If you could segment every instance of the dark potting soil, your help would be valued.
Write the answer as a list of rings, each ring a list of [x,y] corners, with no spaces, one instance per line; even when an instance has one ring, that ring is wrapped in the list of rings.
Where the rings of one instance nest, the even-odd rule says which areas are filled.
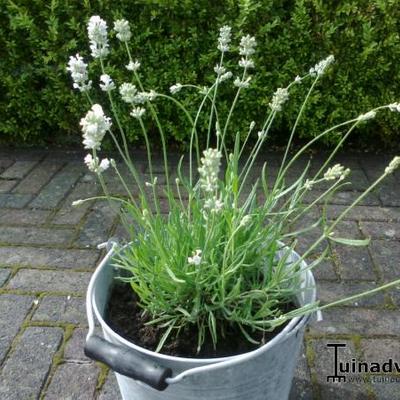
[[[164,332],[164,329],[159,329],[154,325],[146,325],[148,319],[143,316],[143,310],[137,305],[137,297],[131,288],[129,284],[116,283],[111,292],[105,317],[106,321],[111,328],[121,336],[144,348],[155,351],[156,347]],[[208,358],[232,356],[254,350],[260,346],[251,343],[245,339],[239,328],[227,332],[226,336],[217,343],[217,349],[214,350],[211,338],[208,334],[206,337],[200,353],[197,353],[197,327],[194,325],[185,331],[181,331],[179,338],[170,337],[162,348],[161,353],[174,356],[194,358]],[[252,337],[261,343],[265,343],[277,335],[285,326],[285,323],[272,332],[258,333]],[[295,304],[287,304],[285,311],[289,311],[295,308]]]

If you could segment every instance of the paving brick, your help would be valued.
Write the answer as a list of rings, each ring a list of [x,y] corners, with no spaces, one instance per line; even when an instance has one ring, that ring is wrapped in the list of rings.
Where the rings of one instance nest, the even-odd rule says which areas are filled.
[[[0,224],[11,225],[39,225],[44,223],[49,215],[50,212],[46,210],[41,210],[19,209],[0,209]]]
[[[336,341],[334,340],[324,339],[322,340],[312,340],[309,343],[316,355],[314,358],[314,369],[316,373],[321,398],[325,400],[347,399],[358,400],[365,400],[368,395],[367,387],[361,382],[350,382],[348,378],[346,382],[335,383],[327,382],[327,376],[334,374],[334,349],[327,347],[327,343],[341,343],[346,344],[346,347],[338,350],[338,359],[342,362],[351,361],[351,359],[356,357],[354,346],[352,342],[345,340]]]
[[[400,340],[379,338],[380,339],[362,339],[360,342],[361,349],[363,354],[363,361],[370,362],[375,362],[382,363],[386,362],[390,358],[400,363]]]
[[[46,228],[26,227],[11,227],[7,226],[2,228],[0,231],[0,242],[11,244],[25,244],[48,245],[68,245],[73,237],[74,231],[71,229]]]
[[[0,179],[0,193],[5,193],[11,191],[11,189],[19,182],[16,180],[8,180]]]
[[[116,217],[116,215],[110,207],[108,203],[101,202],[94,205],[88,215],[85,223],[82,228],[79,236],[75,243],[79,246],[86,247],[94,247],[103,242],[107,241],[111,234],[111,230]]]
[[[349,205],[360,196],[362,192],[358,191],[341,191],[334,194],[330,200],[330,204],[341,205]],[[381,204],[380,200],[376,194],[370,193],[363,198],[358,205],[371,206],[380,206]],[[317,199],[322,193],[322,191],[316,190],[312,190],[305,196],[304,201],[306,203],[310,203]],[[322,199],[318,204],[323,204],[324,202]]]
[[[0,171],[2,172],[7,168],[11,166],[14,162],[15,161],[9,158],[4,158],[3,155],[0,159]]]
[[[372,259],[382,273],[384,281],[389,281],[399,279],[400,275],[400,266],[399,262],[400,258],[400,242],[396,241],[382,240],[373,240],[370,245]]]
[[[68,322],[74,324],[85,324],[86,322],[85,302],[84,298],[68,296],[46,296],[40,303],[33,316],[32,319],[36,321]]]
[[[366,236],[369,236],[375,239],[400,239],[400,222],[369,222],[363,221],[360,223],[361,229]]]
[[[13,339],[17,333],[31,306],[34,299],[32,296],[24,296],[9,294],[1,294],[0,299],[0,364],[3,359]]]
[[[0,271],[0,288],[4,284],[10,275],[10,271],[9,269],[1,268]]]
[[[28,194],[20,194],[0,193],[0,208],[15,208],[17,209],[25,207],[31,200],[32,199],[32,195]]]
[[[122,399],[118,386],[117,380],[114,373],[113,372],[109,372],[109,373],[105,382],[105,383],[102,388],[99,395],[98,400],[120,400]]]
[[[356,308],[335,307],[330,309],[323,310],[323,321],[313,322],[310,327],[311,334],[357,334],[365,336],[368,335],[387,335],[399,337],[400,333],[399,329],[400,323],[400,313],[396,310],[379,310]]]
[[[70,162],[52,178],[50,182],[41,190],[39,194],[32,202],[30,206],[34,208],[52,209],[56,207],[77,181],[83,172],[83,167],[82,163]]]
[[[291,390],[289,400],[311,400],[314,398],[313,394],[309,368],[304,350],[302,350],[300,354],[296,368]]]
[[[356,282],[352,281],[340,282],[330,282],[320,281],[317,287],[318,298],[321,302],[321,304],[326,304],[369,290],[376,288],[377,284],[370,282]],[[349,306],[372,307],[377,307],[385,305],[385,300],[383,292],[380,292],[375,295],[361,298],[353,301],[347,304]]]
[[[384,206],[400,206],[400,195],[399,182],[392,176],[388,176],[385,180],[383,184],[376,190],[376,192]]]
[[[346,220],[365,221],[400,221],[400,208],[394,207],[363,206],[355,206],[345,217]],[[327,213],[328,219],[334,220],[345,210],[346,206],[336,205],[331,205],[327,207]]]
[[[320,262],[312,271],[314,276],[317,281],[324,280],[336,280],[339,278],[338,277],[334,263],[331,257]]]
[[[36,166],[18,185],[12,192],[19,193],[24,193],[22,194],[30,193],[34,194],[39,192],[40,190],[61,167],[62,167],[63,163],[61,162],[54,162],[44,161]]]
[[[44,397],[45,400],[93,400],[99,372],[99,367],[95,364],[84,364],[64,363],[66,364],[59,365],[53,377]]]
[[[87,333],[87,328],[76,328],[73,332],[72,336],[67,343],[64,352],[64,359],[72,361],[89,361],[89,359],[85,356],[83,351]]]
[[[371,376],[371,383],[376,400],[400,400],[400,393],[399,389],[400,385],[400,376],[392,376],[385,374],[386,375]]]
[[[18,341],[16,348],[11,354],[5,363],[0,378],[0,399],[17,400],[38,398],[40,392],[51,366],[52,359],[62,340],[63,334],[63,330],[59,328],[39,327],[28,327]]]
[[[354,247],[335,245],[333,250],[339,264],[339,273],[342,279],[349,280],[355,279],[358,280],[370,280],[374,281],[378,278],[374,270],[374,267],[367,249],[362,247]]]
[[[82,294],[85,290],[92,274],[88,273],[82,272],[53,271],[51,270],[27,270],[23,269],[18,271],[8,284],[7,287],[13,289],[19,289],[28,291],[43,292],[49,291],[78,293]]]
[[[77,225],[90,207],[93,206],[93,202],[86,202],[78,206],[72,206],[72,202],[77,200],[84,199],[97,195],[99,191],[99,187],[95,184],[91,184],[87,183],[79,182],[72,191],[67,197],[61,209],[58,211],[53,220],[52,223],[56,224],[60,224]]]
[[[35,165],[38,161],[16,161],[15,163],[3,172],[0,176],[1,178],[6,179],[20,179],[24,177]]]
[[[97,261],[99,252],[91,250],[80,250],[70,249],[66,250],[62,249],[41,248],[16,246],[18,247],[7,246],[9,247],[0,247],[0,265],[32,267],[42,267],[66,269],[89,269],[94,267]]]

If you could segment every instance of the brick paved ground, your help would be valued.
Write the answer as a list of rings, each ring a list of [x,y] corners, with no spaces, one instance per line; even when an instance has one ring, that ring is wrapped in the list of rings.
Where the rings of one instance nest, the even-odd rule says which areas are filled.
[[[120,232],[116,219],[101,202],[94,202],[79,208],[70,207],[73,200],[97,194],[98,188],[92,176],[86,172],[79,154],[57,151],[3,151],[0,157],[0,400],[47,399],[85,399],[118,400],[119,396],[114,377],[104,367],[85,358],[82,351],[86,328],[84,301],[85,289],[93,270],[101,256],[95,245]],[[291,399],[382,399],[393,400],[400,399],[400,373],[397,383],[380,383],[369,379],[338,384],[326,383],[326,375],[333,373],[332,351],[327,349],[326,342],[339,342],[348,344],[342,355],[348,360],[385,361],[389,356],[400,361],[400,290],[377,295],[324,313],[324,322],[312,324],[306,336],[304,351],[299,363]],[[325,302],[352,292],[374,287],[378,284],[400,276],[400,177],[395,175],[389,178],[382,188],[370,196],[350,214],[340,230],[346,234],[361,237],[368,235],[374,239],[368,248],[351,249],[335,246],[331,248],[330,258],[317,272],[320,299]],[[329,209],[329,217],[334,218],[386,165],[389,159],[381,156],[348,156],[341,157],[342,163],[353,168],[354,185],[334,198]],[[143,155],[137,153],[141,173],[147,173]],[[276,164],[276,156],[271,155],[272,170]],[[111,182],[115,192],[122,189]],[[357,377],[368,378],[365,374]]]

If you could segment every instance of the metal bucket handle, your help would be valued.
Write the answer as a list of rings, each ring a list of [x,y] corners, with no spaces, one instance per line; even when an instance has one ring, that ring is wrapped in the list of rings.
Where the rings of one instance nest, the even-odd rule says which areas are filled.
[[[95,319],[93,309],[94,284],[98,273],[100,273],[101,268],[97,268],[88,286],[86,302],[86,308],[89,328],[84,348],[84,352],[86,356],[94,360],[99,361],[107,365],[115,372],[145,383],[150,386],[159,391],[165,390],[170,384],[174,384],[181,381],[186,377],[206,371],[229,367],[251,358],[273,346],[284,338],[298,333],[301,328],[307,323],[311,315],[293,318],[289,324],[284,328],[280,334],[276,336],[265,345],[253,351],[229,358],[225,360],[189,369],[172,378],[172,370],[149,360],[138,354],[138,352],[110,342],[94,334],[95,324]],[[99,248],[106,248],[108,252],[104,260],[108,260],[112,256],[114,249],[117,245],[117,241],[109,240],[107,243],[103,243]]]

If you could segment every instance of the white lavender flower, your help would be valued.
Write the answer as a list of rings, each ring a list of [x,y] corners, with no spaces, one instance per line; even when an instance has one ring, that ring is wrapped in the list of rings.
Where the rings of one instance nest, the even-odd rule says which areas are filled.
[[[216,65],[214,68],[214,72],[219,76],[225,73],[226,72],[226,68],[224,66]]]
[[[212,197],[207,199],[206,199],[204,203],[204,209],[206,209],[210,211],[212,213],[218,214],[221,210],[222,211],[224,203],[223,202],[223,201],[215,196]]]
[[[202,257],[201,259],[202,251],[199,249],[196,250],[196,251],[192,253],[192,257],[188,257],[188,263],[197,266],[201,264]]]
[[[375,118],[376,114],[376,112],[374,111],[370,111],[366,113],[358,116],[357,120],[360,121],[366,121]]]
[[[242,58],[239,62],[239,66],[243,68],[249,69],[250,68],[254,68],[254,61],[250,59]]]
[[[119,19],[121,20],[116,20],[114,23],[114,30],[117,32],[116,37],[122,42],[127,42],[129,41],[131,37],[131,33],[129,23],[128,21],[124,19]]]
[[[231,71],[228,71],[223,74],[219,76],[218,81],[220,83],[224,82],[226,80],[230,79],[233,75]]]
[[[77,89],[82,92],[88,91],[91,87],[92,83],[93,82],[88,80],[88,76],[87,65],[83,60],[83,58],[78,54],[75,56],[70,56],[67,69],[71,74],[73,81],[73,88]]]
[[[136,94],[137,94],[137,90],[136,86],[130,83],[123,83],[119,88],[119,92],[123,101],[130,104],[134,103]]]
[[[241,38],[239,49],[239,54],[247,57],[253,55],[255,52],[256,42],[255,38],[250,36],[251,35],[246,35]]]
[[[87,29],[90,42],[91,55],[95,58],[103,58],[107,56],[109,52],[108,46],[109,48],[107,33],[107,23],[103,19],[98,16],[92,16],[89,21]]]
[[[390,111],[395,112],[400,112],[400,103],[396,102],[395,103],[389,104],[388,109],[389,107]]]
[[[272,101],[269,105],[272,110],[273,111],[278,112],[282,110],[282,107],[284,103],[288,101],[289,97],[289,93],[287,88],[278,88],[275,92]]]
[[[100,80],[101,82],[99,85],[102,90],[102,91],[109,92],[115,89],[116,88],[114,83],[110,76],[107,74],[103,74],[100,76]]]
[[[229,51],[229,45],[231,41],[231,27],[230,27],[226,25],[220,28],[220,34],[218,40],[218,44],[217,48],[223,53]]]
[[[247,215],[243,217],[240,222],[239,226],[241,227],[245,227],[249,224],[251,220],[251,216],[249,215]]]
[[[261,140],[265,138],[266,134],[267,133],[263,130],[259,131],[257,133],[258,138]]]
[[[213,149],[209,148],[203,152],[204,157],[201,158],[201,166],[198,170],[200,175],[199,183],[200,181],[200,186],[205,192],[212,193],[218,189],[218,176],[222,154],[217,149]]]
[[[399,169],[400,163],[400,156],[395,156],[393,159],[385,169],[385,174],[390,174],[394,172],[398,167]]]
[[[134,107],[130,113],[131,116],[137,119],[140,119],[144,114],[146,110],[144,108],[140,107]]]
[[[140,62],[136,60],[137,61],[131,61],[126,65],[126,69],[130,71],[136,72],[140,67],[141,66]]]
[[[241,80],[241,78],[237,77],[234,81],[234,85],[239,88],[248,88],[250,84],[251,77],[250,76],[245,79],[246,80]]]
[[[95,173],[101,173],[108,169],[110,165],[110,161],[107,158],[103,159],[99,162],[99,158],[97,156],[93,158],[91,154],[87,154],[85,158],[84,157],[84,161],[87,166],[89,170]]]
[[[81,119],[80,124],[82,127],[84,141],[83,139],[84,148],[88,149],[94,149],[99,150],[101,146],[101,142],[107,130],[109,130],[111,126],[111,119],[105,116],[102,107],[98,104],[94,104],[89,112],[88,111],[85,117]]]
[[[295,78],[294,82],[298,84],[300,84],[302,80],[302,79],[298,74]]]
[[[333,55],[331,55],[326,58],[315,65],[315,66],[311,68],[309,72],[311,76],[322,76],[325,72],[326,70],[334,61],[335,60]]]
[[[171,94],[175,94],[179,92],[182,89],[183,85],[179,83],[175,83],[177,84],[171,86],[170,89]]]
[[[313,187],[315,182],[313,180],[307,179],[306,180],[304,184],[304,188],[307,190],[311,190]]]
[[[249,131],[252,131],[254,128],[256,124],[255,121],[252,121],[249,126]]]
[[[350,173],[350,169],[349,168],[345,169],[346,168],[339,164],[337,164],[332,167],[328,169],[326,173],[324,175],[324,179],[327,180],[331,180],[338,179],[343,180]]]

